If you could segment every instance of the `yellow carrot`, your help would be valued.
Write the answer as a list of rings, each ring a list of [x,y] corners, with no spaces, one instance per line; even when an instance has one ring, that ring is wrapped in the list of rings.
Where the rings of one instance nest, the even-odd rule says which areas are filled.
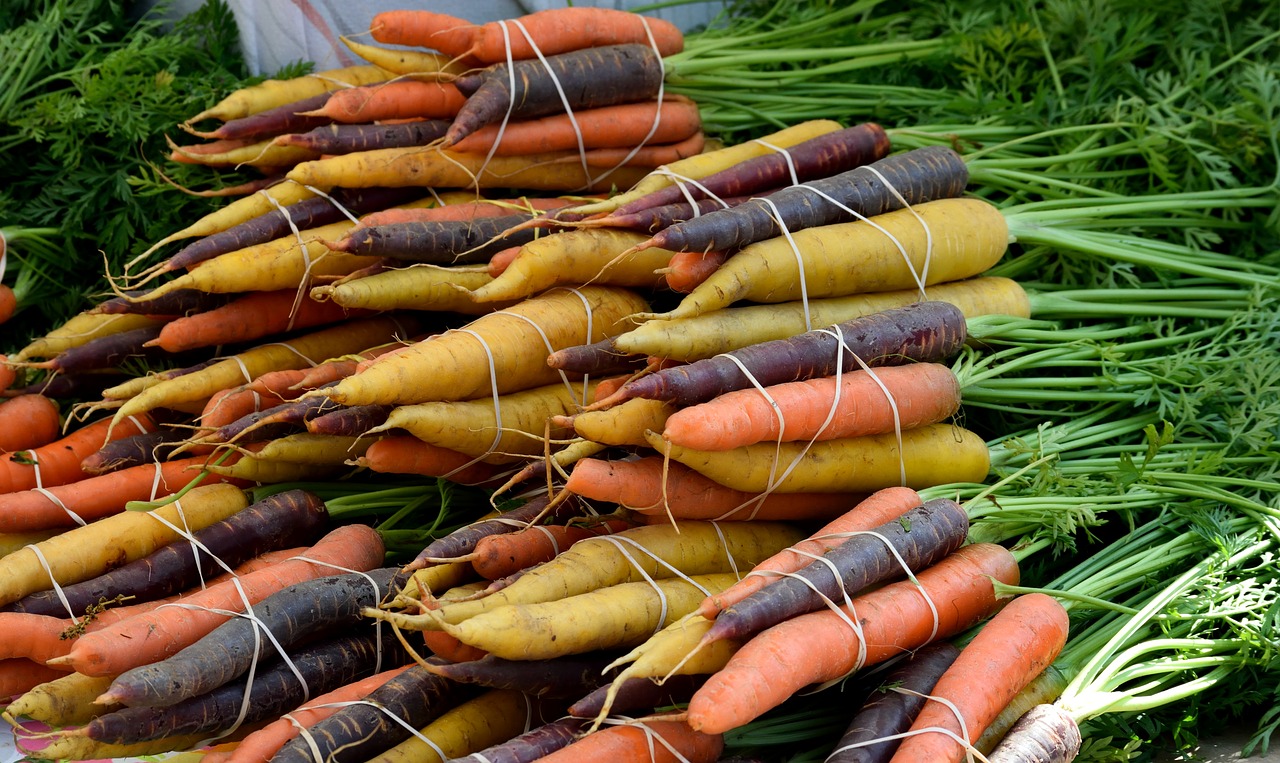
[[[481,288],[493,281],[485,266],[471,267],[445,267],[428,264],[416,264],[334,284],[314,287],[311,291],[312,298],[318,300],[331,299],[343,307],[382,310],[406,309],[453,312],[471,315],[482,315],[514,304],[515,300],[477,302],[467,293]]]
[[[258,84],[237,90],[213,106],[187,120],[186,125],[206,119],[217,119],[224,122],[249,116],[274,107],[281,106],[344,87],[372,84],[390,79],[393,74],[376,66],[362,65],[321,71],[286,80],[269,79]]]

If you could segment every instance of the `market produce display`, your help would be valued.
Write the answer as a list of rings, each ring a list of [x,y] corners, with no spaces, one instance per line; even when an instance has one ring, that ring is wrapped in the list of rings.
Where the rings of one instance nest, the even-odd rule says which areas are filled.
[[[99,233],[75,310],[40,301],[81,234],[17,209],[25,182],[0,191],[0,278],[16,262],[19,318],[5,328],[0,388],[0,699],[20,750],[33,759],[96,759],[187,752],[230,761],[584,760],[1097,761],[1151,758],[1229,720],[1257,724],[1251,748],[1266,748],[1274,727],[1275,556],[1280,505],[1280,227],[1280,10],[1246,2],[1182,11],[1090,3],[895,10],[873,0],[843,4],[741,2],[690,34],[646,13],[569,7],[483,25],[412,7],[376,15],[342,39],[362,64],[245,83],[223,68],[152,129],[134,195],[182,201],[128,237]],[[85,71],[119,71],[199,35],[139,22]],[[31,52],[37,33],[78,39],[73,13],[57,2],[0,36],[0,56]],[[37,104],[92,94],[73,73],[41,81],[29,72],[10,89]],[[55,134],[1,109],[8,151]],[[230,12],[213,1],[187,24],[220,29]],[[42,65],[71,72],[75,54],[57,49]]]

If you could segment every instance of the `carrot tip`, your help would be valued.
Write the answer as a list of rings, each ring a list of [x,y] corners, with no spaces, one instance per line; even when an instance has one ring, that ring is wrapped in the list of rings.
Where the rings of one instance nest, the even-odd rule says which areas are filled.
[[[69,655],[51,658],[45,661],[45,665],[52,667],[70,666],[73,658]]]

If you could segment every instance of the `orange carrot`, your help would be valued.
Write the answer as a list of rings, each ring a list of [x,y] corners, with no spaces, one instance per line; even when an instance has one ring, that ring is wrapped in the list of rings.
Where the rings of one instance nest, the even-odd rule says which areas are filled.
[[[337,90],[328,98],[323,107],[303,114],[310,116],[326,117],[340,123],[366,123],[390,119],[415,118],[441,119],[454,117],[466,99],[451,83],[410,80],[395,80],[389,82]]]
[[[892,763],[957,763],[965,759],[966,748],[956,738],[965,738],[970,746],[1014,697],[1055,659],[1066,642],[1069,624],[1067,612],[1058,601],[1047,594],[1032,593],[1015,598],[985,625],[935,684],[928,700],[892,758]],[[962,737],[958,712],[968,737]]]
[[[771,520],[784,519],[796,521],[831,518],[845,511],[862,497],[839,493],[791,494],[762,496],[726,488],[677,462],[666,462],[658,455],[627,461],[609,461],[587,458],[576,463],[565,485],[566,490],[589,499],[611,502],[642,514],[673,519],[748,519]]]
[[[304,299],[296,301],[297,291],[291,289],[249,293],[221,307],[174,320],[165,325],[156,339],[146,342],[144,346],[157,346],[171,353],[211,346],[241,342],[287,331],[338,322],[346,318],[367,315],[367,311],[358,310],[350,311],[335,303]]]
[[[57,439],[60,433],[60,418],[57,404],[50,398],[37,394],[25,394],[0,402],[0,453],[41,447]]]
[[[18,304],[16,293],[8,285],[0,284],[0,324],[3,324],[11,318],[17,310]]]
[[[651,763],[711,763],[719,758],[724,742],[722,734],[695,731],[682,721],[653,719],[610,726],[585,735],[574,742],[538,759],[543,763],[597,763],[601,761],[644,761]]]
[[[305,559],[292,559],[205,589],[179,600],[183,606],[159,608],[81,637],[67,656],[56,661],[81,673],[94,676],[118,674],[135,667],[163,659],[192,643],[231,617],[215,610],[243,611],[244,603],[241,592],[253,604],[290,585],[319,577],[335,574],[334,565],[362,571],[374,569],[383,563],[384,546],[378,533],[366,525],[345,525],[332,531],[304,553]]]
[[[619,519],[561,525],[536,525],[519,531],[489,536],[482,539],[469,557],[472,565],[478,574],[489,580],[500,579],[552,558],[561,551],[579,540],[615,532],[632,526],[630,522]]]
[[[656,101],[646,101],[575,111],[572,119],[566,114],[556,114],[540,118],[510,121],[502,131],[495,155],[517,155],[579,149],[624,149],[624,155],[636,146],[674,144],[693,138],[702,128],[696,103],[686,98],[667,96],[660,106]],[[474,153],[489,153],[499,136],[499,125],[490,125],[473,133],[453,146],[454,151]]]
[[[480,461],[472,463],[475,459],[457,451],[430,444],[409,435],[392,435],[372,443],[364,455],[356,460],[357,465],[379,473],[408,474],[436,477],[445,477],[453,482],[465,485],[482,485],[505,475],[507,471],[505,467]]]
[[[155,427],[148,415],[125,418],[112,430],[110,419],[103,419],[78,429],[61,438],[39,448],[8,454],[0,459],[0,493],[28,490],[40,486],[47,488],[76,481],[87,476],[79,466],[84,458],[100,449],[108,441],[149,431]]]
[[[0,704],[7,704],[6,699],[25,693],[36,686],[68,674],[68,670],[50,667],[35,661],[23,658],[0,659]]]
[[[413,10],[392,10],[376,14],[372,19],[370,33],[374,40],[384,44],[431,48],[456,58],[465,55],[466,51],[472,44],[472,29],[474,25],[468,20],[436,12]]]
[[[491,277],[496,278],[502,274],[515,260],[522,250],[522,246],[514,246],[499,251],[492,255],[488,263],[488,273]]]
[[[754,388],[725,393],[708,402],[683,408],[669,416],[662,434],[671,442],[696,449],[720,451],[762,442],[824,440],[889,433],[943,421],[957,412],[961,401],[961,387],[952,369],[938,363],[917,363],[903,366],[880,368],[871,373],[861,369],[844,373],[839,377],[826,377],[764,387],[764,393]]]
[[[456,637],[441,631],[423,631],[421,635],[425,646],[435,655],[454,663],[474,661],[487,656],[488,652],[477,647],[464,643]]]
[[[683,293],[689,293],[727,260],[730,253],[721,249],[708,252],[676,252],[669,262],[664,274],[667,285],[672,290]]]
[[[659,56],[668,56],[683,50],[683,36],[676,26],[664,20],[614,9],[594,7],[563,7],[536,12],[505,22],[493,22],[479,26],[451,29],[450,39],[456,39],[469,32],[471,37],[470,48],[456,52],[440,49],[454,55],[465,55],[486,63],[506,62],[510,49],[510,57],[516,59],[535,58],[535,52],[525,32],[543,55],[553,55],[593,47],[632,43],[656,46]]]
[[[1009,551],[995,544],[977,544],[963,547],[944,560],[916,576],[918,581],[901,581],[853,599],[853,607],[808,613],[777,624],[752,638],[691,698],[687,718],[693,728],[709,733],[720,733],[746,724],[810,684],[838,679],[862,666],[874,664],[966,629],[992,613],[1000,604],[991,580],[1015,585],[1019,579],[1017,563]],[[862,634],[856,633],[849,618],[858,621]]]
[[[306,729],[335,712],[340,708],[326,705],[363,700],[372,690],[381,686],[391,678],[406,670],[410,666],[404,666],[373,675],[312,699],[301,708],[290,712],[288,718],[281,718],[258,729],[247,736],[225,757],[224,763],[266,763],[286,742],[299,734],[299,726]],[[211,760],[206,756],[205,761]]]
[[[766,585],[778,575],[797,571],[811,563],[814,555],[820,555],[840,544],[845,538],[837,535],[869,530],[896,519],[911,509],[921,505],[923,501],[915,490],[903,487],[891,487],[876,492],[814,533],[807,539],[757,564],[750,574],[734,585],[705,599],[697,612],[706,619],[714,619],[719,612],[735,604]]]
[[[706,137],[702,132],[698,132],[682,140],[661,144],[649,144],[639,148],[589,148],[580,153],[574,148],[570,153],[553,160],[562,163],[580,163],[584,156],[589,165],[596,167],[611,167],[620,166],[656,168],[702,153],[706,146]]]
[[[39,490],[18,491],[3,496],[5,511],[0,514],[0,532],[22,532],[53,527],[75,527],[78,523],[68,512],[73,512],[87,522],[121,512],[128,501],[144,501],[174,493],[194,479],[207,459],[203,455],[157,464],[147,464],[89,477],[75,482]],[[203,484],[230,481],[216,474],[206,474]]]
[[[0,394],[14,385],[17,376],[17,372],[14,366],[9,365],[7,356],[0,353]]]

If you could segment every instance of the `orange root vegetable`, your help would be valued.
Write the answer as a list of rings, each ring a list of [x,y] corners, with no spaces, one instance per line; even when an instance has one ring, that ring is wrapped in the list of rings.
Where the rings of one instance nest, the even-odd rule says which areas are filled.
[[[482,485],[499,478],[507,471],[506,467],[487,463],[456,451],[427,443],[415,437],[406,435],[385,437],[370,445],[363,456],[355,461],[356,465],[379,473],[400,474],[415,474],[434,477],[444,477],[459,484],[468,485]]]
[[[366,123],[389,119],[415,118],[440,119],[454,117],[466,99],[451,83],[410,80],[396,80],[388,82],[335,91],[321,108],[306,113],[307,115],[325,117],[341,123]]]
[[[306,299],[298,300],[296,290],[291,289],[249,293],[215,309],[171,321],[162,328],[158,337],[144,345],[159,347],[170,353],[205,347],[243,342],[289,331],[332,323],[368,314],[358,311],[349,311],[337,303],[327,303]]]
[[[942,675],[893,758],[893,763],[957,763],[965,759],[967,749],[952,734],[959,736],[962,729],[957,713],[962,718],[966,744],[975,743],[987,726],[1020,691],[1054,661],[1067,640],[1069,623],[1066,611],[1058,601],[1047,594],[1031,593],[1016,598],[995,615],[961,651],[954,663]]]
[[[480,317],[461,330],[449,331],[371,361],[367,367],[324,392],[331,399],[343,405],[384,404],[407,404],[425,401],[468,400],[496,392],[500,394],[561,381],[559,373],[545,364],[548,354],[568,345],[595,342],[617,332],[624,324],[624,319],[646,303],[637,294],[618,288],[589,286],[578,289],[555,289],[501,311]]]
[[[193,643],[230,618],[213,610],[243,611],[245,605],[244,596],[253,604],[290,585],[314,578],[335,574],[332,564],[363,571],[374,569],[382,564],[385,551],[381,538],[372,528],[364,525],[345,525],[334,530],[305,552],[305,558],[287,560],[250,574],[201,590],[181,599],[181,606],[161,608],[81,637],[69,654],[59,662],[87,675],[117,675],[132,668],[158,661]]]
[[[604,148],[588,149],[577,157],[576,161],[581,164],[583,155],[589,165],[611,169],[617,167],[636,167],[657,168],[700,154],[707,148],[708,142],[703,132],[698,132],[678,142],[660,144],[652,143],[640,147]],[[561,163],[574,161],[574,157],[564,156],[556,160]]]
[[[438,206],[393,208],[367,214],[361,217],[356,229],[381,225],[411,222],[433,222],[456,221],[466,222],[482,218],[507,216],[517,212],[528,212],[549,211],[565,207],[569,203],[563,199],[526,196],[508,200],[474,200],[474,195],[455,192],[443,196],[462,195],[466,200],[449,201]]]
[[[49,666],[26,658],[0,659],[0,701],[22,694],[41,684],[69,674],[67,670]]]
[[[384,44],[428,48],[439,51],[453,58],[462,57],[471,45],[473,24],[467,20],[446,14],[422,10],[397,9],[378,13],[373,17],[369,31],[374,40]]]
[[[488,275],[492,278],[497,278],[506,270],[517,257],[522,250],[522,246],[513,246],[502,250],[494,254],[490,259],[488,263],[487,270]]]
[[[705,600],[697,613],[708,619],[714,619],[719,612],[736,603],[785,574],[795,572],[811,563],[813,559],[840,544],[849,536],[843,534],[867,531],[898,518],[911,509],[923,504],[919,494],[910,488],[892,487],[877,491],[815,532],[807,539],[757,564],[747,576],[726,590]]]
[[[423,631],[421,637],[424,644],[434,655],[454,663],[475,661],[485,657],[489,654],[483,649],[464,643],[455,636],[441,631]]]
[[[38,485],[47,488],[74,482],[87,476],[80,466],[83,459],[95,452],[109,441],[150,431],[155,427],[148,415],[125,418],[116,428],[111,428],[109,420],[103,419],[77,429],[65,436],[38,448],[0,456],[0,492],[11,492],[34,489]]]
[[[1019,578],[1016,561],[1006,549],[994,544],[976,544],[962,548],[943,561],[917,575],[917,581],[901,581],[853,599],[853,609],[840,607],[842,615],[830,610],[804,614],[781,623],[751,638],[694,696],[688,708],[688,724],[707,733],[720,733],[745,725],[809,685],[838,679],[865,665],[873,665],[969,627],[995,611],[1000,604],[991,580],[1015,585]],[[850,625],[847,617],[855,617],[861,625],[861,636]]]
[[[0,392],[3,392],[12,387],[17,377],[17,371],[15,367],[9,364],[7,356],[0,353]]]
[[[668,96],[660,106],[655,100],[574,111],[572,122],[566,114],[558,114],[536,119],[512,121],[506,126],[494,155],[506,156],[586,149],[623,149],[621,159],[638,147],[681,143],[699,134],[701,123],[696,104],[689,99]],[[458,152],[489,153],[498,135],[498,126],[492,125],[477,131],[450,148]]]
[[[363,65],[322,71],[287,80],[267,80],[261,83],[235,91],[213,106],[187,120],[188,125],[207,119],[216,119],[224,122],[249,116],[271,108],[284,105],[326,92],[330,92],[348,86],[356,86],[385,81],[393,77],[392,73],[375,66]]]
[[[670,444],[654,433],[649,435],[650,446],[723,485],[748,492],[870,492],[899,484],[918,489],[954,482],[982,483],[989,471],[990,457],[986,443],[972,431],[948,424],[933,424],[902,431],[900,439],[896,434],[872,435],[811,443],[761,443],[723,451],[700,451]]]
[[[539,525],[515,532],[489,536],[479,542],[471,556],[470,562],[478,574],[489,580],[495,580],[509,576],[521,570],[551,559],[563,550],[583,539],[613,533],[630,527],[631,523],[618,519],[606,520],[600,521],[586,521],[562,525]]]
[[[652,763],[711,763],[719,758],[724,743],[722,735],[695,731],[682,721],[653,719],[612,725],[588,734],[568,745],[539,759],[545,763],[595,763],[608,760],[648,761]]]
[[[678,252],[673,255],[663,274],[668,288],[681,293],[688,293],[705,280],[728,259],[729,253],[725,251],[712,251],[710,252]]]
[[[61,432],[61,421],[57,403],[50,398],[35,394],[25,394],[0,402],[0,452],[8,452],[38,448],[56,440]]]
[[[5,284],[0,284],[0,324],[7,322],[16,312],[18,308],[18,304],[17,295],[11,287]]]
[[[452,30],[459,35],[470,31],[471,42],[464,54],[485,63],[495,63],[508,60],[508,38],[512,59],[535,58],[533,44],[544,55],[553,55],[593,47],[631,43],[656,46],[658,55],[665,57],[683,50],[683,36],[677,27],[668,21],[615,9],[591,7],[566,7],[540,11],[505,22],[493,22],[479,26]]]
[[[831,518],[846,510],[862,496],[834,493],[802,493],[761,495],[727,488],[677,462],[664,462],[660,456],[648,456],[636,460],[610,461],[587,458],[576,463],[565,485],[566,490],[586,498],[614,503],[644,515],[666,520],[778,520],[801,521]]]
[[[733,391],[704,403],[677,410],[666,421],[663,436],[673,443],[702,450],[718,451],[763,442],[823,440],[888,433],[943,421],[957,412],[961,401],[960,383],[949,367],[935,363],[915,364],[847,372],[838,377],[825,377],[756,389]]]

